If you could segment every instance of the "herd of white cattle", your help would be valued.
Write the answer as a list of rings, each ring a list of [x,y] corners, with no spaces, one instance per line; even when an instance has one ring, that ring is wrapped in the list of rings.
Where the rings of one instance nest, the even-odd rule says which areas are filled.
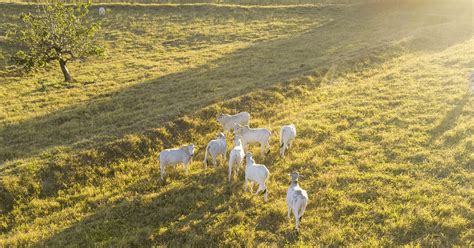
[[[235,115],[222,114],[216,119],[222,126],[224,131],[218,134],[216,139],[210,141],[205,150],[204,163],[205,169],[207,169],[208,153],[212,159],[214,167],[217,163],[218,156],[222,156],[225,162],[227,159],[227,145],[225,133],[229,132],[233,129],[234,137],[234,146],[230,152],[228,163],[228,180],[232,182],[232,173],[235,169],[237,175],[241,166],[245,160],[246,165],[245,172],[245,190],[247,190],[249,184],[254,182],[258,184],[258,188],[255,194],[263,192],[265,203],[267,200],[267,189],[266,182],[270,174],[266,166],[262,164],[256,164],[251,153],[247,152],[247,145],[254,144],[260,145],[262,157],[270,151],[270,139],[272,135],[271,131],[265,128],[249,128],[250,114],[246,112],[242,112]],[[299,187],[297,178],[302,177],[296,171],[288,175],[291,176],[291,184],[287,192],[287,196],[286,200],[288,209],[288,219],[292,210],[296,220],[296,230],[299,230],[299,225],[303,214],[308,203],[308,196],[306,191]],[[159,156],[162,181],[165,175],[165,168],[169,165],[184,164],[186,175],[188,172],[188,166],[194,155],[194,144],[178,148],[162,150]],[[296,137],[296,127],[292,124],[281,127],[279,136],[280,140],[280,156],[284,158],[286,150],[290,148]],[[469,91],[474,94],[474,71],[469,74]]]
[[[239,170],[244,161],[246,165],[245,170],[245,190],[247,191],[250,183],[250,191],[252,191],[252,183],[258,184],[258,188],[255,194],[263,193],[265,203],[268,199],[268,193],[266,183],[269,177],[270,173],[268,169],[265,165],[256,163],[251,153],[247,151],[247,146],[251,144],[256,144],[260,145],[262,157],[269,153],[270,149],[270,139],[272,135],[271,131],[265,128],[250,128],[250,114],[246,112],[242,112],[234,115],[221,114],[216,120],[223,126],[224,132],[218,133],[217,137],[209,142],[205,149],[204,164],[205,169],[207,169],[208,161],[208,155],[211,157],[213,165],[215,166],[219,157],[223,157],[224,163],[227,159],[227,144],[225,134],[233,130],[234,136],[234,146],[229,153],[228,166],[228,181],[232,182],[232,172],[236,170],[235,174],[239,175]],[[286,199],[288,210],[288,219],[292,211],[296,220],[296,230],[299,230],[299,225],[308,202],[308,197],[307,192],[298,185],[298,180],[301,176],[296,171],[288,175],[291,177],[291,184],[288,189]],[[166,174],[165,170],[167,166],[175,166],[178,164],[184,164],[185,172],[187,175],[189,166],[194,155],[194,144],[190,144],[182,147],[170,149],[166,149],[160,152],[159,156],[161,179],[163,180]],[[289,149],[296,137],[296,130],[295,125],[291,124],[281,127],[280,132],[280,156],[285,157],[285,151]]]
[[[271,131],[265,128],[249,128],[250,114],[245,111],[235,115],[222,114],[216,119],[223,127],[224,133],[219,133],[215,139],[210,141],[207,146],[205,152],[204,161],[205,169],[207,169],[208,154],[210,154],[214,166],[216,165],[218,156],[222,156],[225,162],[227,159],[227,145],[225,133],[233,130],[235,139],[234,146],[230,152],[228,164],[228,180],[232,181],[232,173],[235,168],[237,175],[244,160],[246,164],[245,173],[245,190],[247,190],[249,184],[254,182],[258,184],[258,188],[255,194],[263,192],[265,202],[268,200],[266,182],[270,174],[266,166],[262,164],[256,164],[251,153],[246,153],[247,144],[260,144],[262,157],[270,151],[270,139],[272,135]],[[308,203],[308,196],[306,191],[299,187],[297,178],[302,177],[296,171],[288,175],[291,176],[291,186],[288,188],[286,200],[288,209],[288,219],[292,210],[296,220],[296,230],[299,230],[299,224]],[[178,148],[162,150],[159,155],[161,178],[163,181],[165,174],[165,168],[171,165],[184,164],[185,172],[188,175],[188,168],[194,155],[194,144]],[[296,130],[295,125],[292,124],[281,127],[280,132],[280,155],[284,158],[286,150],[290,148],[296,137]],[[474,71],[469,73],[469,91],[474,94]],[[99,15],[105,15],[106,11],[104,7],[99,7]]]

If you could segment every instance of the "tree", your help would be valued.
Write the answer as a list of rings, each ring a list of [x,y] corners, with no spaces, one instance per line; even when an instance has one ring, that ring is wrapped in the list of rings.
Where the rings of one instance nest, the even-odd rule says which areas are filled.
[[[75,60],[82,59],[92,55],[99,55],[103,53],[103,48],[97,44],[95,37],[96,31],[100,28],[99,24],[87,17],[88,12],[91,2],[85,4],[67,5],[60,3],[50,4],[41,6],[36,14],[21,14],[22,25],[17,29],[10,33],[11,40],[17,43],[22,47],[14,56],[15,62],[28,72],[45,66],[54,61],[58,62],[66,82],[73,81],[69,72],[66,66],[68,62]]]

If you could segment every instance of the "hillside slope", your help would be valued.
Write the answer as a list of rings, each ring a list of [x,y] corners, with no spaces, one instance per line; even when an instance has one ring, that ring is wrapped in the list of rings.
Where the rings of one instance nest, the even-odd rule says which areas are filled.
[[[474,65],[474,40],[471,26],[472,12],[451,12],[470,5],[466,2],[449,8],[445,5],[387,6],[359,6],[331,11],[331,22],[285,39],[259,43],[246,50],[233,53],[227,61],[217,63],[217,69],[193,71],[171,84],[185,95],[175,101],[189,101],[197,106],[184,115],[177,113],[162,120],[173,120],[140,134],[133,133],[111,142],[101,142],[81,147],[72,139],[59,148],[45,139],[54,149],[16,154],[0,168],[2,207],[0,246],[25,244],[62,246],[67,245],[166,245],[179,244],[210,245],[218,243],[228,245],[265,244],[379,245],[469,246],[473,239],[473,188],[474,97],[467,92],[467,73]],[[220,128],[213,119],[219,112],[236,112],[245,110],[252,114],[252,125],[268,127],[275,131],[283,124],[295,123],[299,137],[285,160],[277,156],[277,137],[273,138],[271,154],[263,159],[256,154],[256,160],[267,165],[270,171],[269,202],[243,191],[242,174],[230,184],[226,181],[226,166],[204,170],[202,163],[204,145]],[[180,168],[171,169],[167,182],[160,182],[156,154],[160,149],[194,141],[200,149],[187,177]],[[307,176],[300,183],[309,193],[310,201],[298,236],[293,230],[294,222],[286,220],[285,194],[290,179],[285,175],[294,169]],[[147,93],[165,81],[157,79],[141,90],[129,90],[113,100],[106,100],[107,106],[139,99],[157,104]],[[224,89],[210,102],[201,102],[200,80],[209,82],[222,81]],[[112,123],[117,120],[113,113],[100,112],[91,119],[101,123],[106,118]],[[92,129],[91,132],[116,135],[100,129]],[[44,125],[39,121],[37,127],[54,127],[54,123]],[[235,79],[249,84],[241,89]],[[130,124],[135,132],[141,129]],[[139,111],[131,111],[143,118]],[[71,132],[85,132],[80,128]],[[104,129],[114,126],[103,124]]]

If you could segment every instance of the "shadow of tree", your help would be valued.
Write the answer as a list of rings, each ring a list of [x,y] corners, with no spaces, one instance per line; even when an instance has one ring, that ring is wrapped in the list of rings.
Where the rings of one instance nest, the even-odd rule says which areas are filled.
[[[190,114],[212,104],[290,80],[313,74],[315,69],[352,67],[357,62],[378,53],[396,53],[401,50],[397,46],[401,43],[418,50],[432,51],[441,50],[470,38],[471,33],[459,28],[450,28],[457,25],[464,26],[466,21],[462,18],[441,22],[436,25],[426,23],[426,16],[415,10],[400,10],[400,6],[363,5],[358,7],[334,11],[347,11],[344,17],[330,22],[301,34],[282,39],[265,42],[243,49],[205,65],[182,72],[168,75],[127,88],[121,91],[103,95],[86,103],[72,106],[50,114],[0,128],[0,161],[12,160],[31,156],[54,147],[73,145],[74,149],[94,146],[123,136],[130,133],[135,133],[162,126],[166,122],[182,116]],[[417,45],[422,37],[432,37],[421,46]],[[434,42],[442,37],[445,42]],[[401,18],[409,16],[409,21]],[[435,29],[432,36],[428,34]],[[380,19],[388,14],[388,18]],[[236,111],[241,109],[236,105]],[[353,32],[347,30],[358,30]]]
[[[1,145],[0,160],[24,158],[57,146],[73,146],[77,148],[96,146],[124,135],[164,126],[166,122],[197,111],[211,104],[290,80],[314,73],[314,68],[351,67],[374,54],[389,54],[393,51],[398,52],[397,42],[410,40],[415,41],[420,32],[412,31],[426,28],[425,18],[417,11],[408,22],[395,13],[382,21],[380,17],[393,10],[364,7],[349,10],[347,16],[297,36],[258,44],[242,50],[213,62],[214,66],[205,66],[151,80],[115,93],[47,115],[9,126],[0,128]],[[228,234],[226,228],[242,220],[238,215],[225,219],[219,219],[219,213],[230,210],[230,206],[238,202],[241,209],[250,208],[255,204],[246,197],[231,197],[242,186],[240,182],[231,185],[221,182],[226,174],[223,168],[214,172],[186,177],[180,176],[169,179],[182,181],[182,186],[163,190],[157,175],[153,175],[147,180],[136,183],[127,189],[126,193],[130,195],[112,203],[93,209],[91,215],[60,232],[36,244],[38,246],[64,246],[72,243],[90,246],[101,244],[112,246],[165,244],[163,240],[172,240],[175,244],[216,245]],[[449,42],[427,44],[423,47],[413,46],[416,51],[439,51],[471,37],[470,33],[448,28],[443,23],[435,37],[450,37]],[[271,228],[272,224],[282,224],[284,215],[273,212],[266,212],[255,221],[262,227]],[[278,233],[286,242],[294,243],[298,241],[298,236],[291,232]],[[179,140],[190,140],[193,134],[173,132],[167,137]],[[184,121],[170,124],[170,128],[186,130],[188,122]],[[354,30],[363,30],[351,33],[336,26],[348,26]],[[248,105],[235,105],[235,110],[247,109]],[[54,169],[47,168],[44,175],[54,175]],[[374,63],[381,63],[390,56],[386,56]],[[81,163],[75,163],[75,167],[83,167]],[[429,24],[429,30],[437,27]],[[143,185],[152,185],[143,190]],[[272,161],[270,156],[264,162]],[[459,116],[455,110],[453,117]]]

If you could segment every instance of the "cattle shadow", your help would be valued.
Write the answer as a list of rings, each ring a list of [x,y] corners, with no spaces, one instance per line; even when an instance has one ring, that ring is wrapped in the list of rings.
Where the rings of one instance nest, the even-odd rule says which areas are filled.
[[[133,194],[114,203],[101,206],[91,215],[56,234],[38,242],[34,246],[50,246],[61,247],[70,244],[81,244],[81,246],[95,246],[99,244],[107,246],[123,246],[138,245],[143,246],[162,245],[171,246],[178,245],[217,246],[225,238],[229,227],[240,223],[239,217],[233,216],[235,208],[234,202],[238,202],[241,212],[250,208],[259,208],[259,202],[263,199],[241,196],[249,193],[244,191],[242,178],[235,179],[231,185],[226,179],[225,168],[219,168],[210,172],[185,176],[179,173],[170,173],[168,180],[183,182],[182,186],[160,190],[172,181],[161,183],[158,175],[152,175],[145,180],[136,183],[128,187],[125,195]],[[136,189],[150,183],[154,185],[144,192],[136,193]],[[274,216],[262,217],[263,221]],[[228,215],[228,218],[223,219],[222,214]],[[228,202],[231,197],[234,203]],[[153,195],[150,199],[149,195]]]
[[[243,49],[214,62],[218,65],[214,69],[205,66],[147,81],[119,92],[112,93],[105,98],[70,107],[45,116],[39,117],[0,129],[0,136],[6,148],[0,160],[22,158],[30,156],[55,146],[75,144],[78,148],[129,134],[160,126],[165,122],[184,115],[191,114],[211,104],[241,95],[310,73],[316,68],[362,59],[379,48],[386,48],[389,43],[401,40],[414,34],[405,29],[386,35],[384,29],[394,24],[378,26],[376,16],[366,16],[367,20],[359,24],[351,22],[351,18],[337,20],[294,37],[267,42]],[[171,172],[171,180],[183,180],[183,186],[160,192],[149,201],[136,194],[120,201],[95,208],[91,215],[56,234],[35,244],[35,246],[65,246],[69,244],[80,244],[84,246],[95,246],[102,243],[111,246],[135,245],[139,246],[186,244],[209,246],[218,245],[220,241],[212,235],[234,223],[235,219],[229,219],[211,227],[207,225],[217,220],[219,213],[228,210],[221,205],[228,203],[230,197],[241,184],[230,185],[221,181],[223,170],[215,172],[184,177]],[[154,178],[134,184],[127,189],[131,193],[151,193],[165,187]],[[448,43],[423,46],[424,51],[439,51],[468,39],[471,34],[457,36]],[[335,25],[351,25],[355,29],[365,24],[366,33],[331,33]],[[258,221],[264,227],[282,218],[271,213]],[[297,242],[298,236],[291,232],[282,235],[291,243]],[[247,208],[254,204],[246,198],[239,198]],[[17,154],[12,150],[28,150],[28,146],[37,146],[25,153]],[[140,192],[141,186],[152,184],[150,191]],[[457,119],[462,107],[450,114]],[[450,29],[442,29],[443,35],[451,35]],[[453,125],[446,116],[445,127]],[[81,127],[76,132],[67,128],[75,126]],[[120,229],[123,223],[127,223],[128,230]],[[331,42],[342,40],[335,48]],[[205,78],[206,84],[195,80]],[[226,84],[219,82],[224,78],[228,80]],[[159,240],[173,240],[171,244]],[[172,222],[173,228],[166,228]],[[352,42],[360,44],[353,47]],[[374,43],[367,47],[369,41]],[[244,84],[245,80],[252,84]]]
[[[181,187],[171,188],[160,193],[151,199],[145,200],[139,195],[122,199],[116,203],[107,205],[100,208],[92,215],[57,234],[47,239],[38,242],[35,246],[64,246],[68,244],[75,243],[85,246],[93,246],[99,243],[115,246],[123,246],[125,241],[128,245],[134,244],[134,238],[142,245],[151,245],[157,240],[150,239],[150,235],[154,235],[160,237],[167,234],[162,234],[160,228],[165,227],[167,223],[176,223],[177,226],[181,227],[193,220],[203,219],[208,212],[203,210],[203,208],[209,209],[210,213],[214,213],[212,206],[220,205],[224,201],[223,197],[208,198],[213,194],[212,189],[207,188],[201,191],[199,185],[213,180],[216,176],[213,172],[205,175],[191,175]],[[158,180],[150,179],[157,185],[156,190],[166,186]],[[182,176],[177,176],[172,172],[173,177],[168,180],[183,180]],[[214,190],[223,190],[223,185],[215,185]],[[127,223],[127,230],[123,230],[123,223]],[[118,241],[120,243],[110,243],[110,240]],[[140,187],[138,185],[131,185],[130,188]],[[95,230],[98,226],[102,227],[100,231]],[[183,220],[182,216],[187,216]],[[147,227],[147,229],[142,229],[142,227]],[[154,176],[156,178],[160,176]]]
[[[464,107],[469,100],[471,96],[471,92],[466,92],[462,98],[456,103],[452,109],[448,111],[440,123],[430,131],[431,135],[429,142],[431,144],[437,140],[439,138],[445,133],[453,128],[456,124],[463,111]]]

